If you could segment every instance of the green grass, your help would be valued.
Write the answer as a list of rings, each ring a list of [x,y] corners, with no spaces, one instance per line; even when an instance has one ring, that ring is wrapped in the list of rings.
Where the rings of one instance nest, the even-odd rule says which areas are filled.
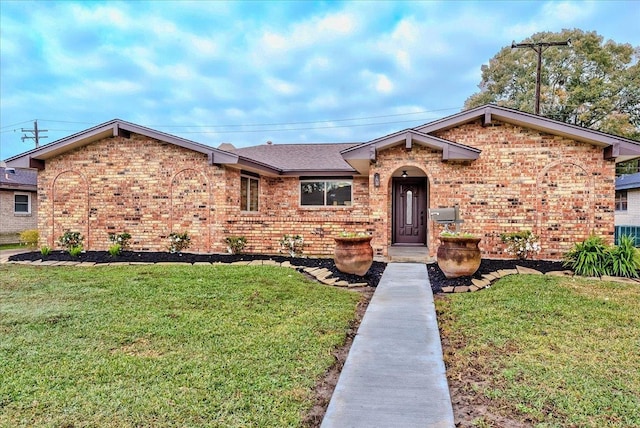
[[[312,388],[333,362],[332,350],[342,344],[360,298],[356,293],[319,285],[288,269],[264,266],[140,266],[75,268],[2,265],[0,272],[0,426],[101,426],[105,427],[150,426],[299,426],[305,413],[313,404]]]
[[[522,275],[514,275],[502,279],[489,289],[475,293],[452,295],[437,302],[440,327],[454,348],[445,352],[449,378],[466,379],[477,375],[473,388],[490,400],[498,413],[505,412],[532,421],[535,426],[580,427],[623,427],[640,426],[640,286],[578,279]]]
[[[20,249],[24,248],[25,250],[29,250],[30,248],[31,247],[27,247],[19,243],[13,243],[11,244],[0,244],[0,251],[3,250],[16,249]]]

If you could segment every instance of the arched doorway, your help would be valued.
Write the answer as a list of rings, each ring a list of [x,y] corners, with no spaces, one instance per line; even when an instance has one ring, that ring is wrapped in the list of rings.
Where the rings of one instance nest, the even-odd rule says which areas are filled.
[[[427,178],[422,170],[414,167],[406,167],[397,170],[393,175],[392,182],[392,244],[399,245],[426,245],[427,238],[428,212],[428,187]]]

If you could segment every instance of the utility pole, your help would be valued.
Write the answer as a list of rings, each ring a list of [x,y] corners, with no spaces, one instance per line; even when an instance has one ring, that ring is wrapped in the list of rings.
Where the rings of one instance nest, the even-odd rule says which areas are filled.
[[[524,43],[517,44],[513,40],[511,47],[512,49],[517,48],[532,48],[537,54],[537,68],[536,81],[535,104],[535,114],[540,115],[540,98],[541,76],[542,54],[548,47],[555,46],[570,46],[571,42],[571,38],[566,41],[564,42],[546,42]]]
[[[24,132],[28,132],[32,134],[32,136],[27,136],[26,134],[21,137],[21,139],[23,142],[28,139],[31,139],[35,141],[35,147],[38,148],[39,146],[39,142],[40,138],[49,138],[46,136],[40,136],[41,131],[42,132],[46,132],[49,130],[39,130],[37,120],[35,120],[34,123],[34,129],[26,129],[22,128],[21,131]]]

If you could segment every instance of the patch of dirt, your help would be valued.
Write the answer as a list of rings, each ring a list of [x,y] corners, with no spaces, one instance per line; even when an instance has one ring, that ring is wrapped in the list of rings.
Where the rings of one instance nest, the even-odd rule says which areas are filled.
[[[67,261],[103,263],[128,262],[142,262],[146,263],[169,262],[177,262],[190,263],[203,262],[214,263],[218,262],[225,263],[231,263],[239,261],[270,260],[280,263],[287,261],[296,266],[325,268],[333,273],[332,277],[352,283],[366,283],[371,287],[376,287],[386,267],[386,263],[374,262],[365,276],[361,276],[343,273],[337,270],[333,258],[307,258],[303,257],[295,258],[274,255],[270,256],[250,254],[233,255],[229,254],[205,254],[157,252],[124,252],[118,256],[112,256],[106,251],[87,251],[82,253],[77,257],[73,257],[65,251],[55,251],[44,257],[40,252],[35,251],[9,256],[9,261]]]
[[[334,364],[328,369],[324,376],[316,384],[314,388],[315,403],[311,410],[304,416],[303,425],[306,427],[315,428],[320,426],[339,378],[341,372],[358,329],[375,290],[371,287],[364,287],[357,290],[362,296],[357,308],[356,317],[350,326],[346,336],[345,344],[333,352],[335,360]]]

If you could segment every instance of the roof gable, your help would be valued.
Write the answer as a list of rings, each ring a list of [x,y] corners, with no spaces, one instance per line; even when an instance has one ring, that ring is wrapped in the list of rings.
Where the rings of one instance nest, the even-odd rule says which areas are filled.
[[[519,126],[569,138],[578,141],[594,145],[605,149],[604,157],[609,158],[615,158],[617,162],[632,159],[640,156],[640,142],[590,129],[558,121],[549,118],[491,104],[468,110],[413,128],[424,133],[431,133],[452,128],[481,119],[484,125],[489,125],[495,120]]]
[[[208,155],[210,164],[219,163],[217,164],[238,163],[237,155],[208,146],[138,125],[118,119],[112,120],[29,151],[6,160],[7,165],[15,167],[30,168],[42,168],[46,160],[79,147],[81,147],[106,138],[118,136],[127,136],[134,133],[175,145]]]

